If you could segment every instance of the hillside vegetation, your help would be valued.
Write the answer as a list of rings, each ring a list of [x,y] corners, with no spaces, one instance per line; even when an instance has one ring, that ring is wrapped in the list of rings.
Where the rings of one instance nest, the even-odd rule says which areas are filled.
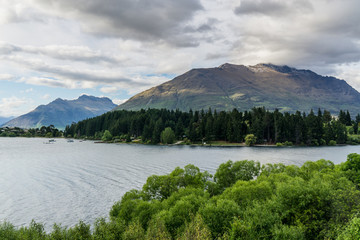
[[[259,162],[245,160],[236,162],[229,161],[220,165],[213,177],[208,172],[201,172],[195,165],[188,165],[183,168],[177,168],[169,174],[161,176],[154,175],[149,177],[141,189],[135,189],[128,192],[111,209],[109,219],[98,219],[92,229],[81,221],[75,227],[69,228],[54,225],[52,232],[45,234],[43,224],[33,222],[27,227],[16,228],[8,222],[0,224],[0,239],[17,240],[38,239],[42,240],[79,239],[99,240],[134,239],[297,239],[360,239],[360,193],[359,189],[360,177],[360,154],[349,154],[347,161],[339,165],[334,165],[331,161],[321,160],[314,162],[307,162],[302,166],[286,166],[282,164],[267,164],[261,166]]]

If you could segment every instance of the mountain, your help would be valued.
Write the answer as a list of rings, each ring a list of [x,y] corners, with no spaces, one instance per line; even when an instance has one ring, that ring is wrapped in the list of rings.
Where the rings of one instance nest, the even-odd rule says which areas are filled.
[[[9,121],[15,117],[0,117],[0,126],[5,123]]]
[[[360,113],[360,94],[343,80],[326,76],[321,76],[309,70],[301,70],[294,68],[269,64],[260,64],[253,66],[235,65],[227,63],[215,68],[194,69],[167,82],[140,93],[131,98],[126,102],[120,105],[116,109],[138,110],[142,108],[158,108],[177,109],[186,111],[190,109],[197,110],[210,108],[220,110],[231,110],[235,108],[242,111],[263,106],[271,110],[276,109],[292,112],[298,110],[308,112],[312,109],[316,110],[319,108],[328,110],[337,115],[340,109],[347,110],[354,114]]]
[[[84,119],[94,117],[102,114],[113,109],[116,105],[108,98],[101,98],[85,95],[81,95],[78,99],[74,100],[64,100],[59,98],[55,100],[47,105],[40,105],[34,110],[24,115],[18,117],[4,124],[3,126],[13,127],[30,128],[53,125],[57,128],[64,129],[66,125],[70,125],[72,122],[76,122]]]

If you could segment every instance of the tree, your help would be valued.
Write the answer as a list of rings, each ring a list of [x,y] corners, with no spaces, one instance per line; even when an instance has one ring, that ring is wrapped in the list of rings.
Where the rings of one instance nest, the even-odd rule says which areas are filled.
[[[240,213],[240,209],[238,205],[234,201],[226,199],[220,199],[215,202],[211,202],[207,203],[204,207],[199,210],[202,216],[204,221],[211,231],[213,239],[222,236],[226,231],[226,230],[230,228],[230,224],[234,217],[238,216]]]
[[[171,240],[171,236],[169,232],[167,230],[165,223],[165,221],[159,217],[156,217],[151,220],[150,220],[148,228],[146,234],[146,239],[152,239]]]
[[[215,174],[214,177],[215,182],[219,185],[221,189],[224,189],[232,185],[237,181],[239,180],[248,181],[259,175],[260,169],[260,163],[258,162],[246,160],[240,161],[235,162],[235,163],[230,160],[229,161],[220,165]]]
[[[358,125],[359,123],[355,121],[353,127],[352,127],[354,131],[354,134],[358,134]]]
[[[343,171],[346,172],[347,177],[352,181],[355,183],[360,184],[360,155],[355,153],[348,154],[347,161],[341,165]]]
[[[109,130],[105,130],[105,131],[102,137],[102,141],[108,141],[112,140],[112,136],[113,137]]]
[[[165,144],[172,144],[175,140],[175,134],[173,130],[169,127],[167,127],[163,132],[162,130],[161,137],[161,142]]]
[[[126,231],[123,234],[123,239],[126,240],[134,240],[143,239],[145,238],[145,234],[144,230],[139,222],[133,222],[127,227]]]
[[[161,132],[163,128],[163,122],[161,116],[155,123],[152,136],[152,143],[155,144],[159,143],[161,140],[160,138]]]
[[[326,110],[324,110],[323,117],[323,122],[328,123],[332,120],[332,118],[330,112]]]
[[[334,124],[334,131],[336,135],[336,142],[340,144],[342,144],[346,142],[347,138],[347,130],[345,125],[338,121],[335,121]]]
[[[341,123],[345,125],[346,125],[346,121],[348,121],[346,119],[347,117],[345,112],[341,110],[340,110],[338,118]]]
[[[47,132],[45,136],[46,138],[50,138],[53,137],[53,136],[52,132]]]
[[[212,239],[211,237],[211,233],[208,228],[199,214],[197,214],[190,224],[186,224],[186,226],[185,230],[180,239],[184,239],[203,240]]]
[[[345,120],[346,118],[346,126],[351,126],[351,117],[349,111],[347,111],[346,116]]]
[[[78,221],[80,222],[73,228],[69,230],[70,234],[71,234],[71,238],[74,239],[88,240],[92,239],[91,231],[90,229],[90,225],[86,224],[82,221]]]
[[[255,144],[256,142],[256,138],[254,134],[250,134],[246,135],[245,139],[245,143],[247,146],[251,146]]]
[[[340,240],[341,240],[360,239],[360,218],[356,217],[354,217],[351,221],[351,222],[347,224],[346,229],[339,235],[337,239]]]

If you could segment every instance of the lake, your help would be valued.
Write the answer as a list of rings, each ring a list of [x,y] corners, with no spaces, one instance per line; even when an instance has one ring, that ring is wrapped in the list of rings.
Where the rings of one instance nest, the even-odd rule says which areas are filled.
[[[188,164],[193,164],[213,174],[220,164],[229,160],[256,160],[262,163],[279,163],[300,165],[309,160],[327,159],[337,164],[345,161],[348,154],[355,152],[360,153],[360,146],[310,147],[295,147],[287,148],[265,147],[203,147],[181,146],[157,146],[126,144],[96,144],[90,141],[81,142],[77,140],[70,144],[64,139],[58,139],[52,144],[44,144],[48,139],[32,138],[0,138],[0,221],[8,220],[16,226],[28,225],[32,219],[45,224],[46,230],[51,230],[53,223],[60,223],[64,226],[74,226],[80,219],[87,223],[93,223],[97,217],[107,217],[112,205],[127,191],[134,188],[140,189],[145,182],[148,176],[155,174],[166,174],[172,171],[177,166],[183,167]]]

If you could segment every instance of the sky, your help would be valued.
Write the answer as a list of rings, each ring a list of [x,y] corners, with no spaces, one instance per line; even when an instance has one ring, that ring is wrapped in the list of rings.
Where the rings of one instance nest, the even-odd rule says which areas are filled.
[[[0,117],[17,116],[27,113],[40,104],[47,104],[57,98],[75,99],[84,94],[108,97],[118,105],[137,93],[167,81],[193,68],[205,68],[216,67],[224,63],[251,65],[262,63],[270,63],[312,70],[322,75],[330,75],[345,80],[360,92],[360,0],[180,0],[4,0],[0,0]]]

